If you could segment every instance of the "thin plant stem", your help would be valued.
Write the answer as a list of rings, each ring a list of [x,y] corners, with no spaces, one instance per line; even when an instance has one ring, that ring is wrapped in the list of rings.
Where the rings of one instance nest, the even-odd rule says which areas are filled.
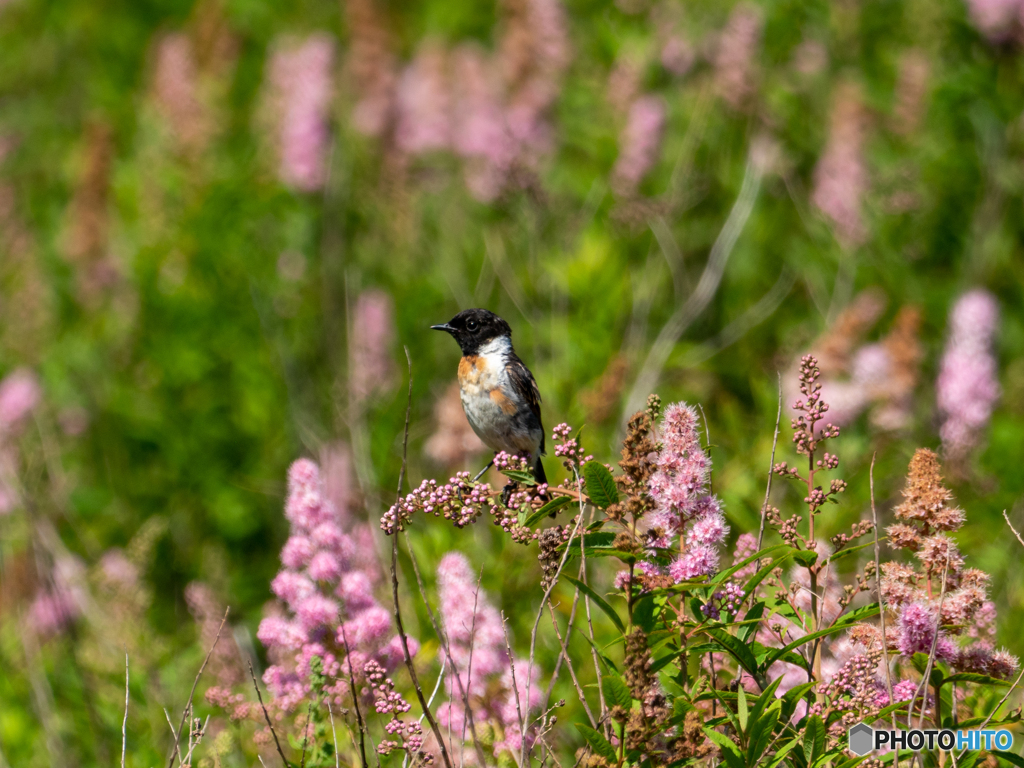
[[[282,750],[279,740],[264,703],[261,694],[252,665],[251,660],[249,660],[248,665],[253,684],[256,691],[259,703],[265,717],[265,720],[272,734],[277,751],[285,768],[289,768],[290,765]]]
[[[393,536],[390,571],[395,622],[406,666],[423,713],[426,718],[437,741],[443,762],[447,768],[452,768],[452,764],[440,730],[434,717],[430,710],[418,679],[408,646],[408,639],[403,626],[398,590],[397,562],[398,556],[398,548],[397,537]],[[400,500],[406,472],[413,381],[411,359],[408,348],[404,347],[407,360],[409,377],[403,442],[402,463],[398,483],[397,496]]]
[[[537,636],[540,622],[543,616],[544,608],[558,580],[566,562],[574,540],[579,530],[583,520],[582,512],[578,515],[576,525],[567,543],[562,558],[556,571],[542,598],[540,607],[534,621],[531,636],[529,662],[529,669],[533,670],[534,666]],[[526,763],[527,747],[527,734],[529,722],[529,710],[521,721],[522,743],[519,765],[523,767]],[[527,676],[526,687],[526,694],[527,704],[529,703],[532,678],[532,674]],[[581,498],[579,504],[583,503]]]
[[[877,454],[873,453],[869,471],[869,486],[874,538],[875,570],[875,578],[878,601],[883,650],[883,661],[885,668],[885,680],[890,703],[894,702],[894,696],[890,670],[886,635],[885,612],[881,586],[880,547],[878,533],[878,521],[875,501],[873,473]],[[896,728],[896,716],[893,712],[891,722],[894,731]]]
[[[340,626],[348,664],[350,690],[352,695],[359,733],[359,745],[362,768],[368,768],[368,762],[366,757],[365,746],[366,725],[362,717],[360,706],[358,700],[358,693],[355,684],[351,652],[347,639],[347,635],[343,621]]]
[[[127,650],[125,650],[125,668],[126,672],[125,693],[125,709],[122,724],[122,741],[121,764],[121,768],[125,768],[126,744],[126,728],[128,712],[129,698],[129,659]]]
[[[766,519],[774,472],[775,458],[778,439],[782,407],[782,395],[781,374],[777,372],[778,392],[778,405],[768,477],[765,498],[761,513],[759,532],[757,544],[757,551],[760,551],[763,541]]]
[[[206,656],[202,665],[193,682],[188,701],[183,711],[182,718],[175,736],[175,743],[168,764],[168,768],[172,768],[175,760],[179,753],[179,748],[180,738],[185,722],[188,713],[191,708],[193,699],[197,685],[219,641],[223,627],[229,615],[230,607],[227,607],[223,618],[220,624],[214,641]]]

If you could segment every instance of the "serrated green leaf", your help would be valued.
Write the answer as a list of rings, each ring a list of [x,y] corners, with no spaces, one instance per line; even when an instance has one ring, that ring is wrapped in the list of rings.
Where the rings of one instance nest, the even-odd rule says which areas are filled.
[[[502,470],[501,473],[513,481],[523,485],[534,486],[538,484],[532,473],[527,470]]]
[[[617,762],[617,756],[613,747],[601,733],[587,725],[576,723],[575,726],[596,754],[604,758],[613,764]]]
[[[809,764],[814,762],[816,758],[822,755],[825,750],[825,725],[821,717],[817,715],[813,715],[807,720],[803,743],[803,750],[805,758]]]
[[[801,565],[807,567],[814,565],[818,557],[818,553],[812,550],[800,550],[793,552],[792,556],[795,561]]]
[[[602,597],[595,592],[592,588],[572,577],[566,577],[566,579],[581,591],[599,607],[612,621],[618,629],[621,634],[625,634],[625,627],[622,621],[612,606]]]
[[[760,676],[756,660],[749,646],[722,629],[712,628],[706,631],[712,637],[743,666],[745,670],[756,678]]]
[[[747,760],[748,765],[754,765],[766,750],[778,722],[782,705],[781,701],[777,700],[764,712],[763,716],[758,717],[753,721],[748,741]]]
[[[612,505],[618,503],[619,498],[618,491],[613,476],[604,465],[596,461],[590,461],[583,466],[583,472],[586,492],[591,501],[599,508],[606,509]]]
[[[574,500],[567,496],[560,496],[550,501],[527,516],[522,524],[530,528],[539,521],[568,505]]]
[[[610,708],[617,705],[628,711],[632,705],[632,695],[629,689],[621,678],[615,675],[606,675],[602,681],[602,690],[607,705]]]

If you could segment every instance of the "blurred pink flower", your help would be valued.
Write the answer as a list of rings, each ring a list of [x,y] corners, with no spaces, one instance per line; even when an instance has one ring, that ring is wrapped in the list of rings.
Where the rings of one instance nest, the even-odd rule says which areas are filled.
[[[961,459],[978,444],[982,432],[988,423],[1000,394],[997,362],[992,349],[999,318],[998,306],[994,297],[986,291],[977,289],[964,294],[954,305],[950,314],[949,333],[936,384],[937,405],[943,420],[940,431],[944,447],[951,456]]]
[[[85,584],[85,567],[80,559],[72,555],[59,558],[54,564],[48,584],[40,589],[28,610],[28,624],[36,635],[46,638],[62,632],[81,616],[87,600],[87,594]]]
[[[1021,21],[1020,17],[1024,10],[1024,4],[1019,0],[967,0],[969,14],[976,27],[993,43],[1003,42],[1012,37],[1015,28]]]
[[[529,167],[540,154],[550,150],[552,131],[546,114],[560,93],[562,77],[571,59],[565,11],[559,0],[505,0],[507,19],[499,46],[499,53],[506,91],[506,117],[510,132],[519,147],[521,160]]]
[[[734,7],[725,27],[720,34],[714,59],[715,79],[719,94],[734,109],[742,108],[755,91],[756,62],[762,29],[762,17],[758,7],[745,3],[740,3]]]
[[[285,514],[291,525],[291,535],[282,553],[282,569],[270,584],[273,592],[285,605],[267,611],[256,635],[268,649],[274,664],[263,674],[276,706],[287,711],[295,709],[310,693],[311,660],[315,656],[322,659],[324,674],[335,680],[324,689],[337,706],[350,699],[346,676],[350,669],[359,676],[368,661],[377,661],[388,671],[403,658],[396,651],[390,613],[378,604],[371,589],[376,574],[364,565],[376,558],[373,542],[365,539],[366,524],[346,532],[332,502],[327,498],[316,463],[302,458],[290,467]],[[410,650],[419,646],[410,638]]]
[[[675,34],[669,37],[662,46],[659,57],[662,65],[667,71],[678,77],[685,75],[692,67],[696,60],[696,53],[692,45],[681,35]]]
[[[437,571],[441,613],[447,643],[443,650],[448,656],[447,690],[449,701],[438,710],[438,719],[444,733],[451,727],[452,740],[462,739],[466,722],[465,701],[468,697],[476,727],[491,721],[495,721],[504,737],[493,746],[493,754],[497,757],[504,751],[516,752],[522,747],[522,739],[516,693],[513,689],[510,658],[508,652],[502,618],[479,587],[477,576],[462,553],[450,552],[442,558]],[[519,705],[525,710],[539,706],[541,698],[539,673],[522,659],[515,659],[515,666]],[[531,677],[527,699],[527,674]]]
[[[328,122],[333,91],[332,79],[335,49],[334,39],[324,33],[315,33],[300,41],[288,39],[278,42],[268,64],[269,107],[278,113],[273,116],[277,126],[278,174],[282,182],[300,191],[313,191],[322,188],[326,176],[325,159],[329,136]]]
[[[177,32],[164,35],[157,43],[152,87],[157,109],[166,122],[173,137],[183,149],[190,151],[202,150],[207,145],[213,130],[210,116],[199,96],[198,70],[191,40],[186,33]]]
[[[352,464],[351,450],[347,444],[338,441],[325,445],[321,450],[320,462],[322,473],[324,494],[334,507],[339,519],[343,524],[350,520],[350,508],[355,497],[355,489]]]
[[[612,171],[612,185],[619,196],[630,196],[635,194],[640,183],[657,162],[659,155],[665,122],[665,105],[661,98],[649,95],[637,98],[630,106],[626,125],[620,137],[620,152]]]
[[[838,90],[832,112],[828,142],[814,172],[814,183],[812,201],[825,215],[833,225],[837,239],[844,248],[852,248],[860,244],[867,237],[861,211],[861,201],[868,188],[868,175],[863,156],[863,145],[866,131],[864,110],[854,86],[845,86]]]
[[[448,148],[451,142],[452,101],[447,78],[447,55],[445,49],[435,41],[429,41],[420,45],[412,61],[406,68],[399,81],[396,97],[396,114],[395,143],[400,150],[414,155]]]
[[[34,372],[26,368],[18,368],[0,381],[0,433],[8,433],[18,426],[27,415],[39,405],[42,393],[40,385]]]
[[[353,401],[358,404],[364,403],[373,395],[387,390],[392,383],[394,370],[391,349],[394,339],[393,303],[390,296],[381,290],[369,289],[360,294],[356,301],[349,333],[350,391]]]
[[[502,103],[502,93],[492,63],[478,46],[461,45],[453,51],[452,62],[454,101],[452,136],[454,151],[466,160],[465,177],[467,186],[474,197],[484,202],[492,201],[499,195],[505,185],[515,158],[516,149],[509,132]]]

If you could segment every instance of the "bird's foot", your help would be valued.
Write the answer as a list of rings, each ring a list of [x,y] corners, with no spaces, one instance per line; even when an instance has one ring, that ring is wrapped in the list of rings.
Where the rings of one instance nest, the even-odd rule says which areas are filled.
[[[519,488],[519,484],[514,481],[510,481],[504,488],[501,495],[501,500],[503,505],[508,508],[511,497]]]

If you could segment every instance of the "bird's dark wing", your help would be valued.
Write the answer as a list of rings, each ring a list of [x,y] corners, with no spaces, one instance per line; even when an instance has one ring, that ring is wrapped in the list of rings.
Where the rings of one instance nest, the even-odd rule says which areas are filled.
[[[541,399],[539,388],[531,372],[513,351],[508,357],[506,364],[506,369],[512,385],[520,396],[526,401],[540,426],[542,433],[540,450],[543,455],[545,451],[545,439],[541,417],[541,411],[540,407]]]

